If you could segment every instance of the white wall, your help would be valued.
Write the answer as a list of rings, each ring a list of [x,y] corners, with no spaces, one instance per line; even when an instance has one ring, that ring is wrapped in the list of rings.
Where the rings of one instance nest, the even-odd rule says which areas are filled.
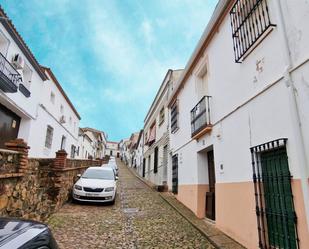
[[[291,122],[288,91],[281,77],[283,76],[286,65],[283,51],[284,47],[281,34],[282,28],[278,26],[263,40],[241,64],[234,63],[233,42],[232,44],[230,21],[227,15],[204,54],[204,58],[200,60],[208,64],[207,81],[208,95],[212,95],[211,104],[211,120],[214,125],[213,132],[196,142],[191,140],[190,111],[199,101],[195,85],[196,78],[194,73],[189,77],[179,95],[179,130],[174,134],[170,134],[171,151],[180,155],[179,183],[190,184],[197,183],[196,171],[187,165],[197,165],[195,152],[214,144],[216,167],[220,164],[224,164],[224,173],[216,176],[219,182],[231,182],[248,181],[252,178],[250,153],[249,147],[283,137],[289,138],[290,165],[293,176],[299,179],[300,173],[297,164],[297,156],[293,152],[297,146],[293,145],[293,128]],[[278,15],[273,2],[269,1],[272,23],[278,23]],[[304,75],[305,71],[303,67],[301,75],[298,75],[300,89],[305,89]],[[308,92],[300,90],[302,102],[308,98]],[[302,48],[303,54],[309,54],[309,48],[297,44],[297,48]],[[308,114],[302,108],[304,123],[308,122]],[[261,71],[257,70],[257,61],[260,61]],[[270,87],[267,92],[260,94],[266,87]],[[221,141],[216,137],[221,135]],[[278,81],[273,87],[269,86]],[[305,104],[299,104],[300,108]],[[295,7],[297,5],[289,4]]]

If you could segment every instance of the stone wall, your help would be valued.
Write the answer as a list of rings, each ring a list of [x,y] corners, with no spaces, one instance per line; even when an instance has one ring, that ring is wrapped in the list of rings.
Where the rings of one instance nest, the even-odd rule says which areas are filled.
[[[40,220],[44,220],[52,213],[58,210],[64,203],[70,199],[73,185],[77,179],[77,175],[81,173],[90,166],[100,166],[105,162],[101,160],[82,160],[66,159],[67,155],[65,151],[57,151],[56,158],[44,159],[32,158],[28,160],[28,151],[29,147],[21,140],[14,140],[7,144],[8,150],[0,150],[0,216],[20,217],[28,219]]]

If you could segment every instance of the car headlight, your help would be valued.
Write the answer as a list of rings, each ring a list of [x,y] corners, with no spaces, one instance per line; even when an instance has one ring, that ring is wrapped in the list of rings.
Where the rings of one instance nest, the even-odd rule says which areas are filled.
[[[74,185],[74,188],[78,190],[82,190],[82,186],[78,185]]]
[[[114,187],[107,187],[109,188],[105,188],[105,192],[110,192],[114,191]]]

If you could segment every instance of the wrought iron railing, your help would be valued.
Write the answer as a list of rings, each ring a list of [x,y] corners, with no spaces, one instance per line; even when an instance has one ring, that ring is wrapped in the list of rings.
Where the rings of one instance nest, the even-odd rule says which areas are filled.
[[[233,46],[234,46],[235,60],[239,64],[248,50],[249,51],[256,43],[259,39],[270,27],[275,25],[271,23],[269,13],[268,5],[266,0],[237,0],[230,12],[230,18],[232,30]]]
[[[193,136],[211,124],[210,119],[210,100],[211,96],[204,96],[198,103],[191,111],[191,132],[192,136]]]
[[[0,52],[0,88],[5,92],[11,92],[9,93],[17,92],[18,86],[19,84],[22,80],[21,76],[6,58]]]

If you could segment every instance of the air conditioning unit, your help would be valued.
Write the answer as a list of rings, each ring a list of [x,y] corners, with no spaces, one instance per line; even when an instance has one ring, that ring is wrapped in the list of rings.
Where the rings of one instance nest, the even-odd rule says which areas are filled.
[[[63,114],[60,118],[60,123],[63,123],[61,124],[66,123],[66,118]]]
[[[23,57],[19,54],[16,54],[13,56],[12,63],[16,69],[23,69],[24,65],[24,61]]]

